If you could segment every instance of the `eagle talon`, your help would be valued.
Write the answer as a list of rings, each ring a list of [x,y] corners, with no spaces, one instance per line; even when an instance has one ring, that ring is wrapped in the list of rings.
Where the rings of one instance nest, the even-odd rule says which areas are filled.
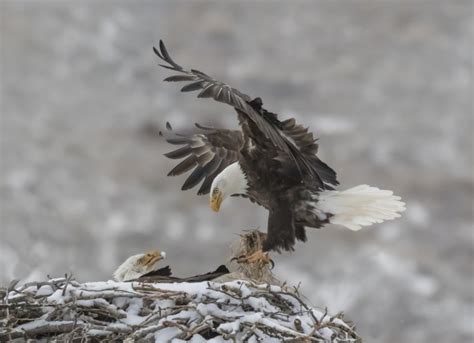
[[[232,262],[235,261],[238,263],[242,263],[242,259],[246,258],[245,257],[245,255],[239,255],[241,256],[236,257],[238,256],[232,258],[230,261]]]
[[[273,270],[274,264],[274,262],[268,257],[268,253],[261,250],[257,250],[255,253],[248,255],[242,255],[238,257],[234,257],[231,261],[235,260],[238,263],[256,263],[267,264],[271,264]]]

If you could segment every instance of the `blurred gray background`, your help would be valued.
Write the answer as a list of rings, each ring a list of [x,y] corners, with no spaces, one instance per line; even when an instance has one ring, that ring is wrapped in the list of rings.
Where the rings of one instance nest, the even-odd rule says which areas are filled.
[[[114,268],[129,255],[156,248],[168,251],[168,262],[178,275],[209,271],[229,257],[229,245],[244,228],[266,227],[267,212],[239,198],[227,201],[218,215],[209,210],[207,197],[197,197],[194,191],[180,192],[184,177],[170,178],[165,174],[175,164],[161,155],[172,148],[156,135],[168,120],[178,129],[189,129],[194,121],[219,127],[238,127],[232,108],[188,94],[179,94],[177,85],[160,82],[170,74],[157,66],[151,47],[163,38],[178,63],[203,70],[253,96],[261,96],[267,108],[308,125],[320,139],[320,157],[338,171],[342,189],[363,183],[394,190],[406,200],[408,208],[402,218],[354,233],[335,226],[309,233],[309,243],[297,245],[295,254],[274,255],[277,276],[301,284],[303,292],[315,306],[327,306],[332,314],[343,309],[357,325],[360,334],[370,342],[467,342],[474,338],[473,221],[473,9],[471,1],[325,1],[163,1],[1,1],[1,223],[0,284],[5,284],[13,278],[38,279],[73,272],[80,281],[109,279]]]

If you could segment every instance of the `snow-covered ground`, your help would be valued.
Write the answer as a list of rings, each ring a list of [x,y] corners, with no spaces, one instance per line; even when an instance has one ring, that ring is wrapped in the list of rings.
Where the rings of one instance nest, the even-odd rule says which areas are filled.
[[[230,244],[243,228],[266,227],[266,212],[239,198],[227,201],[218,215],[209,210],[206,198],[178,190],[185,179],[165,177],[174,162],[161,155],[171,149],[155,134],[168,120],[177,128],[189,128],[194,121],[217,126],[237,126],[234,112],[223,105],[179,93],[176,86],[162,83],[167,71],[158,68],[151,49],[162,37],[178,62],[204,71],[262,99],[269,109],[307,124],[320,138],[320,156],[338,171],[343,188],[364,183],[393,190],[408,202],[404,218],[355,233],[333,227],[309,233],[309,243],[297,245],[296,253],[274,256],[279,278],[302,282],[302,290],[314,304],[326,304],[334,313],[342,309],[355,320],[360,334],[369,341],[398,342],[470,341],[474,337],[473,290],[473,179],[472,46],[474,30],[473,10],[471,1],[317,1],[206,2],[93,1],[77,2],[43,1],[1,1],[1,204],[0,283],[5,284],[12,278],[39,279],[72,271],[80,281],[106,279],[125,257],[154,248],[168,251],[168,261],[179,276],[208,271],[228,257]]]

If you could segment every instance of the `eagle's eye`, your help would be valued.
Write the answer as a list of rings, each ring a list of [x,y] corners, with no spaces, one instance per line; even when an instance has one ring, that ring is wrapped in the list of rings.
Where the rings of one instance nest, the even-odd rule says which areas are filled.
[[[215,188],[212,193],[213,195],[217,195],[219,192],[218,188]]]

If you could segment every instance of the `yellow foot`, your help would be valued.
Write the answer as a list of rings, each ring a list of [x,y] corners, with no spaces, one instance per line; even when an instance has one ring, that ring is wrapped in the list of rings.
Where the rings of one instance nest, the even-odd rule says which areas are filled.
[[[274,264],[273,262],[269,257],[267,252],[264,253],[261,249],[253,253],[253,254],[241,256],[236,258],[233,258],[239,263],[259,263],[264,265],[267,264],[271,264],[273,268]]]

